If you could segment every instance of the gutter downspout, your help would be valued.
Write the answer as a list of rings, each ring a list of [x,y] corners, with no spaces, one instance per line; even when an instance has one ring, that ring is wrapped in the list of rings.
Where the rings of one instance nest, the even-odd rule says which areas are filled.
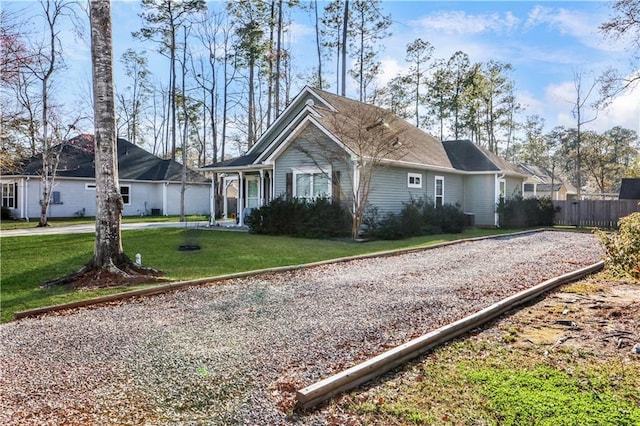
[[[503,172],[500,176],[497,172],[495,175],[494,195],[495,199],[494,206],[495,211],[494,216],[494,224],[498,229],[500,226],[499,219],[499,215],[497,206],[500,201],[500,181],[504,179],[505,173]],[[505,192],[506,190],[506,181],[505,183]],[[505,196],[506,199],[506,193]]]

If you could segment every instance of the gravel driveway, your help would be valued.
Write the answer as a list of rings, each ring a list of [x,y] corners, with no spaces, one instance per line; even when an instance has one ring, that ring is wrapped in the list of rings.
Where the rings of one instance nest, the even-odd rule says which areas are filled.
[[[602,253],[593,235],[563,232],[542,232],[470,242],[397,256],[359,260],[295,271],[234,280],[105,306],[74,310],[5,324],[0,327],[0,424],[265,424],[324,424],[322,410],[302,416],[287,416],[295,389],[312,383],[410,339],[476,311],[503,298],[555,276],[599,261]]]

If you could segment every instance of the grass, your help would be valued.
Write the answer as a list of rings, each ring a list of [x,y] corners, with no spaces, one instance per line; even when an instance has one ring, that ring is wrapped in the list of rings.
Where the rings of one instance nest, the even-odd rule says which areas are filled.
[[[123,246],[126,253],[133,259],[138,252],[142,257],[142,263],[163,270],[169,279],[180,280],[207,277],[279,266],[294,265],[386,250],[415,247],[453,240],[509,232],[505,230],[469,230],[462,234],[453,234],[419,237],[398,241],[380,241],[361,243],[346,241],[302,239],[258,235],[236,232],[172,228],[123,231]],[[73,290],[61,287],[41,289],[40,284],[44,281],[62,276],[75,270],[91,259],[95,237],[91,234],[68,234],[19,237],[4,237],[0,239],[1,266],[0,295],[1,322],[11,321],[14,312],[89,298],[128,290],[133,288],[114,288],[95,290]],[[199,244],[202,250],[190,252],[177,251],[179,245],[193,242]]]
[[[475,338],[470,338],[448,344],[434,351],[427,359],[406,368],[401,376],[395,376],[360,394],[352,393],[341,409],[358,414],[365,424],[406,425],[412,424],[555,425],[640,425],[640,399],[636,393],[640,383],[640,367],[636,364],[612,363],[593,356],[581,358],[569,352],[560,352],[552,357],[542,355],[531,349],[514,349],[498,342]]]
[[[82,218],[50,218],[48,221],[49,226],[54,227],[77,225],[95,224],[95,217],[84,217]],[[179,216],[128,216],[123,218],[123,223],[152,222],[175,222],[179,221]],[[4,220],[0,222],[0,231],[6,230],[23,229],[35,228],[38,223],[38,218],[32,218],[32,221],[14,220]],[[206,217],[202,215],[194,215],[186,217],[187,222],[200,221],[207,221]]]

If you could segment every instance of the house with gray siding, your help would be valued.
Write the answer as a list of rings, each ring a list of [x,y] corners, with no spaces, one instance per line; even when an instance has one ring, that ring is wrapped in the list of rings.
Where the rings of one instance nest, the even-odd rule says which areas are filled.
[[[160,215],[178,215],[180,211],[182,165],[173,160],[160,158],[125,140],[119,138],[117,142],[119,183],[124,205],[123,216]],[[96,209],[95,158],[93,135],[79,135],[53,148],[59,158],[48,213],[49,218],[61,217],[95,216]],[[0,184],[2,188],[2,206],[10,209],[14,217],[26,220],[39,217],[41,208],[40,203],[42,192],[40,175],[42,168],[42,154],[26,159],[13,170],[5,172],[0,177]],[[211,182],[201,174],[188,168],[185,192],[185,214],[210,214],[210,196]]]
[[[384,109],[306,86],[244,156],[205,166],[200,170],[217,173],[211,185],[223,185],[220,192],[212,189],[213,194],[222,194],[222,203],[213,202],[211,206],[222,205],[222,211],[212,212],[211,217],[236,216],[242,226],[246,209],[256,208],[278,197],[299,198],[330,197],[333,201],[352,205],[359,200],[376,207],[381,214],[400,211],[406,201],[422,199],[431,202],[436,206],[446,204],[459,205],[464,212],[474,216],[476,226],[499,226],[496,204],[501,200],[521,193],[525,175],[510,163],[466,140],[442,142]],[[235,182],[237,189],[237,211],[230,211],[226,189],[231,181]]]

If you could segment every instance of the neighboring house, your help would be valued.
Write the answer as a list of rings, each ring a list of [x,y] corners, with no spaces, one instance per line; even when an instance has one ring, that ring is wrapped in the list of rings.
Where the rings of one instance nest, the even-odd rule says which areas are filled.
[[[618,199],[622,200],[640,200],[640,178],[623,178],[621,182],[620,190]]]
[[[522,173],[526,174],[527,178],[524,183],[523,190],[523,197],[527,198],[538,197],[548,197],[554,200],[565,200],[577,197],[577,190],[571,183],[557,175],[555,175],[546,168],[532,165],[519,164],[518,167]]]
[[[182,165],[175,161],[162,159],[123,139],[117,139],[119,181],[124,203],[123,216],[152,215],[176,215],[180,213],[180,200]],[[81,135],[53,148],[61,150],[55,181],[47,217],[95,216],[96,208],[94,148],[93,135]],[[40,202],[42,195],[40,174],[42,166],[42,155],[37,155],[22,162],[16,171],[4,174],[0,178],[2,189],[2,206],[10,208],[15,217],[25,219],[40,217]],[[211,183],[203,175],[188,169],[185,196],[185,214],[207,214],[210,210],[210,195]]]
[[[459,204],[465,212],[475,215],[475,225],[498,226],[496,206],[500,199],[521,192],[524,176],[516,167],[468,141],[442,142],[385,110],[306,86],[244,156],[206,166],[202,170],[218,172],[219,180],[225,182],[222,193],[227,198],[225,189],[231,179],[239,182],[238,190],[237,211],[260,206],[277,197],[311,198],[322,195],[350,205],[358,192],[356,185],[367,159],[358,153],[363,149],[356,142],[356,134],[369,131],[392,136],[391,144],[397,148],[386,153],[374,171],[369,191],[368,204],[376,207],[380,213],[401,211],[404,202],[421,198],[438,204]],[[366,126],[355,118],[365,116],[371,117]],[[239,215],[239,223],[243,223],[243,215]]]

